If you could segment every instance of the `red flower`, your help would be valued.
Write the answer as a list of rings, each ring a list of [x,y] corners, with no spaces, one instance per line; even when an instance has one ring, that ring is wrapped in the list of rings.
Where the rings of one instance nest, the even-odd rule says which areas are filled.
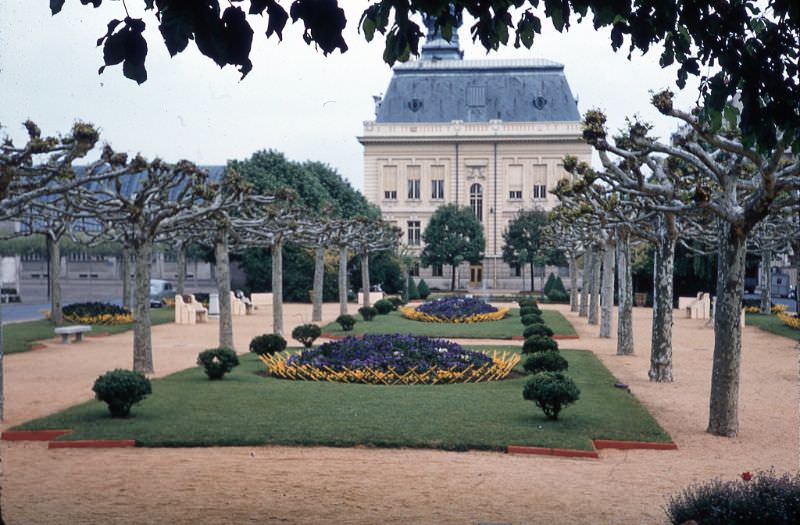
[[[739,476],[745,481],[749,481],[751,480],[753,476],[752,476],[751,472],[747,471],[745,471]]]

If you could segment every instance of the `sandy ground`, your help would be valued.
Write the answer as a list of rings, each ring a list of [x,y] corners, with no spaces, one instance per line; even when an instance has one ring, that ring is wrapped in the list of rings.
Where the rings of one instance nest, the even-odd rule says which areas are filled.
[[[751,327],[744,330],[739,437],[730,440],[706,434],[713,331],[701,321],[676,319],[674,334],[674,384],[652,384],[647,378],[651,310],[635,309],[636,356],[615,357],[615,341],[596,338],[597,329],[564,308],[559,308],[575,326],[582,339],[562,342],[562,347],[591,349],[644,403],[681,448],[676,451],[602,451],[600,459],[573,459],[480,452],[458,453],[412,450],[258,447],[174,449],[49,450],[41,443],[3,442],[2,508],[8,524],[66,524],[372,523],[604,523],[625,524],[662,523],[667,495],[690,483],[716,477],[733,478],[743,471],[772,468],[780,471],[798,469],[799,431],[798,344]],[[89,399],[92,380],[110,368],[131,366],[131,334],[121,334],[67,346],[52,343],[44,350],[6,356],[6,427]],[[197,352],[217,341],[217,325],[188,326],[162,325],[152,329],[157,376],[194,365]],[[242,352],[252,336],[270,330],[271,317],[264,312],[255,316],[235,318],[236,344]],[[286,305],[286,330],[311,318],[309,305]],[[325,305],[325,319],[335,318],[337,305]]]

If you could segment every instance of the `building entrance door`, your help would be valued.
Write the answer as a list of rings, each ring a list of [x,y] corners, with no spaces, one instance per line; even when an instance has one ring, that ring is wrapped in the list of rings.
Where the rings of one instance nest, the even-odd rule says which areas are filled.
[[[482,271],[483,269],[481,265],[476,265],[474,266],[470,266],[470,286],[475,287],[480,285],[482,281]]]

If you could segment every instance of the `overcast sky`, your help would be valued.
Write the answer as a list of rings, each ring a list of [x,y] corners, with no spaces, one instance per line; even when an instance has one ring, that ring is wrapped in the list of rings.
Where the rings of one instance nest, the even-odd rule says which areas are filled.
[[[267,20],[254,22],[253,70],[242,82],[232,66],[221,70],[191,44],[185,52],[171,59],[157,31],[157,22],[152,12],[144,12],[142,0],[128,0],[131,16],[144,18],[150,51],[147,58],[148,81],[140,86],[122,76],[121,66],[108,68],[102,76],[96,73],[102,62],[102,49],[94,46],[111,18],[124,18],[123,4],[106,0],[99,9],[81,5],[78,0],[68,0],[61,14],[51,17],[47,0],[0,0],[0,122],[3,132],[22,142],[25,136],[20,123],[29,118],[38,123],[46,134],[66,131],[76,119],[90,121],[101,127],[102,139],[118,149],[173,161],[184,157],[201,164],[221,164],[230,159],[243,159],[259,149],[276,149],[296,160],[318,160],[330,164],[360,189],[363,181],[362,149],[355,137],[361,133],[364,121],[375,118],[372,96],[386,92],[392,70],[382,61],[383,41],[366,42],[355,27],[367,1],[353,0],[340,1],[346,8],[348,23],[345,35],[350,50],[327,57],[302,41],[301,25],[288,25],[282,42],[264,36]],[[589,22],[576,25],[566,34],[558,34],[546,20],[543,35],[537,37],[532,51],[509,48],[488,55],[497,58],[542,57],[562,63],[581,112],[595,107],[606,110],[612,130],[622,127],[626,116],[637,114],[656,124],[655,133],[666,137],[675,126],[649,107],[649,91],[674,86],[675,70],[659,68],[657,52],[627,60],[626,53],[612,53],[607,32],[595,32]],[[469,41],[469,19],[459,32],[466,59],[485,58],[485,50]],[[697,98],[697,81],[677,96],[678,106],[689,107]],[[281,2],[288,10],[289,0]]]

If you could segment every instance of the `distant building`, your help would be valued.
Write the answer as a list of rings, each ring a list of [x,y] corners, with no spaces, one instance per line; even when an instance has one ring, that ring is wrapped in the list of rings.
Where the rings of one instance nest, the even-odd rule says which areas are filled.
[[[464,265],[458,273],[460,287],[518,289],[523,284],[520,269],[502,263],[502,233],[518,210],[535,208],[551,209],[558,201],[550,192],[560,178],[568,177],[561,164],[564,156],[571,155],[590,163],[592,149],[582,141],[578,109],[561,64],[543,59],[505,60],[464,60],[455,32],[451,43],[440,37],[428,22],[428,38],[417,61],[397,65],[384,98],[376,97],[376,119],[364,123],[363,135],[358,138],[364,147],[364,189],[367,199],[381,208],[384,218],[403,229],[404,241],[415,254],[422,250],[421,236],[437,206],[448,203],[470,206],[484,226],[487,245],[482,265]],[[418,271],[431,286],[444,288],[450,285],[450,268],[433,267]]]

